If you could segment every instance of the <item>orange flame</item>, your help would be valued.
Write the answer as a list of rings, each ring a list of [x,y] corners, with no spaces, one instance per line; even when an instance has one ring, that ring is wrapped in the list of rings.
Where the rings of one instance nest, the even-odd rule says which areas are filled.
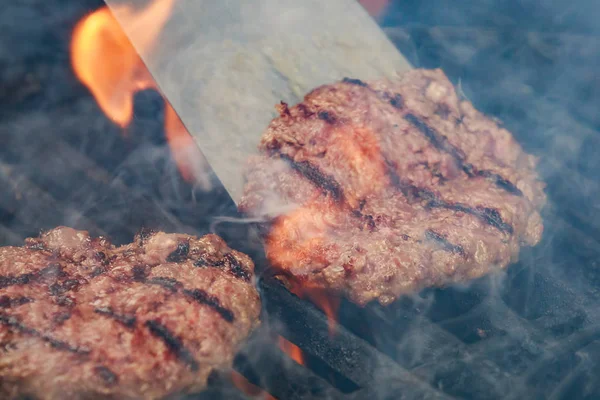
[[[231,371],[231,379],[235,386],[242,392],[248,396],[256,399],[269,400],[279,400],[267,392],[258,387],[251,383],[242,375],[235,371]]]
[[[297,363],[301,365],[305,365],[305,361],[303,352],[298,346],[291,342],[281,336],[279,336],[278,340],[280,349],[285,353]]]
[[[332,338],[335,335],[337,326],[337,316],[341,300],[339,296],[334,294],[328,293],[326,290],[322,289],[313,288],[292,282],[292,286],[288,289],[301,298],[307,298],[320,309],[324,312],[327,317],[329,334]]]
[[[336,204],[308,202],[308,204],[293,211],[280,218],[272,227],[270,233],[265,242],[265,249],[272,266],[287,276],[286,270],[293,270],[297,276],[307,273],[312,265],[318,265],[327,260],[321,260],[321,255],[325,253],[327,245],[326,237],[328,229],[329,217],[339,215]],[[286,280],[288,289],[297,296],[311,301],[327,315],[330,337],[335,334],[337,323],[337,313],[341,300],[337,294],[327,292],[323,289],[311,286],[310,282],[291,276]],[[309,268],[303,260],[311,260]]]
[[[123,128],[127,127],[133,119],[133,99],[136,92],[147,89],[159,89],[137,52],[108,7],[102,7],[79,21],[74,30],[71,45],[71,61],[76,75],[81,82],[88,87],[101,109],[111,121]],[[189,182],[202,184],[205,188],[208,183],[204,174],[205,162],[193,139],[169,103],[165,101],[165,131],[170,148],[182,177]],[[146,54],[151,51],[171,13],[175,0],[155,0],[143,9],[139,10],[123,5],[116,9],[123,23],[132,27],[131,31],[140,52]]]

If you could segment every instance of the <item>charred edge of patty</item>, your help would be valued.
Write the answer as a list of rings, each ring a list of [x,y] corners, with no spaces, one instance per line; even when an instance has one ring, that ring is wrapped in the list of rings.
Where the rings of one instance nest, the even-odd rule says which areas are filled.
[[[287,117],[291,117],[291,113],[289,107],[289,105],[285,102],[281,100],[279,106],[276,106],[276,108],[280,115],[282,117],[286,116]]]
[[[60,265],[55,263],[53,263],[37,271],[13,276],[0,276],[0,289],[11,286],[28,284],[35,281],[42,280],[55,279],[67,276]]]
[[[390,94],[389,92],[383,91],[374,90],[369,87],[377,96],[384,101],[388,102],[394,108],[399,110],[404,107],[404,100],[401,94],[396,93]]]
[[[504,233],[513,234],[514,230],[511,225],[503,221],[501,216],[498,210],[491,208],[479,206],[473,207],[460,203],[450,203],[440,198],[434,193],[426,189],[420,188],[409,183],[403,182],[396,172],[392,163],[387,162],[388,175],[393,186],[397,188],[407,199],[411,203],[417,201],[425,201],[428,208],[443,208],[454,211],[461,212],[475,216],[485,223],[496,228]]]
[[[228,322],[233,322],[235,318],[233,312],[229,309],[221,305],[220,300],[215,296],[210,295],[206,291],[199,289],[184,289],[183,293],[187,296],[199,303],[210,307],[218,313],[219,313],[224,320]]]
[[[42,239],[26,239],[26,243],[25,246],[27,249],[39,251],[44,251],[48,250],[45,245],[41,240]]]
[[[107,367],[103,365],[99,365],[94,368],[94,373],[100,377],[102,381],[106,384],[110,386],[117,384],[119,380],[118,376],[112,371]]]
[[[63,341],[56,339],[49,335],[40,332],[21,323],[16,317],[0,314],[0,324],[16,330],[20,333],[37,338],[49,344],[54,348],[58,350],[68,351],[72,353],[85,355],[90,353],[90,350],[75,346]]]
[[[156,230],[155,230],[151,228],[143,227],[138,231],[137,236],[143,241],[149,239],[157,233]]]
[[[136,323],[136,318],[134,315],[120,314],[116,313],[111,307],[99,307],[94,309],[94,312],[101,315],[106,316],[120,323],[128,328],[133,328]]]
[[[340,184],[336,180],[335,178],[324,173],[317,167],[308,161],[304,161],[298,162],[294,160],[289,156],[278,152],[279,157],[288,163],[292,169],[296,171],[314,184],[315,186],[328,193],[337,201],[343,200],[343,190]]]
[[[176,250],[169,254],[166,260],[168,262],[172,262],[179,263],[186,260],[188,256],[190,248],[189,241],[180,241],[177,246]]]
[[[367,88],[377,95],[377,97],[389,103],[393,107],[399,110],[404,107],[404,100],[401,94],[396,93],[390,94],[389,92],[376,90],[372,89],[369,84],[365,82],[358,79],[343,78],[342,82],[344,83],[362,87]]]
[[[8,296],[4,295],[0,297],[0,308],[12,308],[20,306],[29,303],[33,302],[34,300],[28,297],[21,296],[12,298]]]
[[[456,245],[447,240],[447,238],[435,231],[428,229],[425,233],[425,238],[428,240],[433,241],[439,245],[443,249],[449,252],[458,254],[464,257],[465,255],[464,249],[460,245]]]
[[[199,371],[199,363],[195,359],[190,351],[183,345],[182,341],[178,338],[165,326],[157,320],[148,320],[145,324],[151,334],[163,341],[167,348],[180,360],[189,366],[192,371]]]
[[[522,191],[516,187],[513,183],[499,175],[490,171],[484,170],[477,171],[473,165],[465,162],[465,157],[462,151],[451,144],[447,138],[414,114],[408,113],[403,118],[420,131],[428,140],[433,146],[439,150],[451,155],[459,167],[470,177],[480,176],[490,180],[498,187],[506,191],[511,194],[519,196],[523,196]]]
[[[346,78],[343,78],[342,82],[345,83],[358,86],[364,87],[368,87],[368,84],[363,81],[359,79],[357,79],[345,77]]]

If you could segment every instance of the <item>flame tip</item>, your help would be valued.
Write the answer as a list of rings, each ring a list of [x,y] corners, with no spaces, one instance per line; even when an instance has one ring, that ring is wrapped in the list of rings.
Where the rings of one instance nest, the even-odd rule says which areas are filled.
[[[114,123],[125,130],[133,120],[134,95],[139,91],[149,89],[158,89],[158,87],[114,14],[118,16],[123,25],[127,26],[140,52],[145,54],[151,51],[170,15],[175,0],[154,0],[142,9],[135,9],[127,5],[114,6],[110,9],[104,6],[82,17],[74,28],[70,45],[71,61],[76,76],[90,91],[104,114]],[[193,139],[169,103],[165,101],[165,133],[175,161],[183,179],[191,183],[200,183],[207,186],[200,175],[198,169],[204,170],[203,156],[199,151]]]

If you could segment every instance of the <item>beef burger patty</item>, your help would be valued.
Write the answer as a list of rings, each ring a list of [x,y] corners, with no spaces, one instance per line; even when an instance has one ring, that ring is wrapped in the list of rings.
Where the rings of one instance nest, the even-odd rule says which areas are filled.
[[[229,366],[239,344],[259,322],[260,300],[253,283],[254,267],[249,257],[231,249],[215,234],[199,238],[182,234],[142,231],[131,244],[115,248],[106,238],[91,238],[88,233],[60,226],[34,239],[27,239],[24,247],[0,247],[0,398],[66,399],[103,398],[117,399],[162,398],[166,395],[202,389],[212,369]]]
[[[307,95],[302,103],[290,108],[284,103],[278,106],[280,115],[270,123],[259,144],[260,154],[251,159],[246,178],[248,182],[239,208],[246,214],[271,218],[265,237],[267,255],[274,267],[306,286],[343,293],[361,306],[373,299],[386,305],[404,294],[430,286],[438,286],[476,278],[517,260],[520,246],[538,244],[543,228],[540,211],[545,202],[544,186],[535,171],[536,159],[525,153],[509,132],[475,109],[469,101],[462,99],[441,70],[413,70],[396,79],[371,82],[350,79],[317,88]]]

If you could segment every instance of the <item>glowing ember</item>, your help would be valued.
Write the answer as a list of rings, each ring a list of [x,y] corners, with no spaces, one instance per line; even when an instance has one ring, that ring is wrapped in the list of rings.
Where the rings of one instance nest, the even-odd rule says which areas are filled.
[[[304,356],[302,350],[298,346],[284,338],[279,335],[279,346],[281,350],[285,353],[297,363],[301,365],[305,365]]]
[[[235,371],[231,371],[231,379],[235,386],[242,392],[248,396],[256,399],[267,400],[278,400],[273,396],[265,391],[251,383],[242,375]]]
[[[360,4],[374,17],[380,16],[388,4],[390,0],[359,0]]]
[[[133,99],[136,92],[147,89],[159,89],[133,46],[108,7],[103,7],[82,19],[75,28],[71,44],[71,60],[76,75],[89,89],[104,113],[116,124],[125,129],[130,123],[133,117]],[[168,142],[182,177],[189,182],[200,184],[205,188],[210,184],[205,173],[206,168],[205,159],[198,149],[193,139],[169,103],[165,102],[165,129]],[[139,51],[145,53],[150,52],[170,14],[175,0],[156,0],[140,11],[124,5],[117,11],[125,24],[132,27],[131,34],[141,36],[136,38],[136,42],[140,45]]]

